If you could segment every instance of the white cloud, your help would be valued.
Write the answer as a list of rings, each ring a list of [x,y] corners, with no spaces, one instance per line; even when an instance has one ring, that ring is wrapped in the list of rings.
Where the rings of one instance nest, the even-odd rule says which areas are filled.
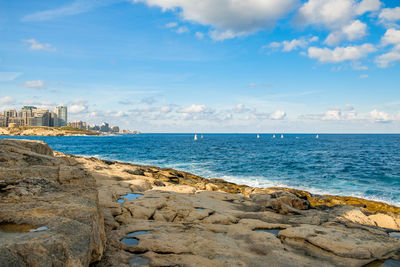
[[[275,120],[283,120],[286,116],[286,112],[281,110],[278,110],[276,111],[270,115],[270,119]]]
[[[172,107],[170,106],[162,106],[160,110],[160,112],[164,114],[169,113],[172,111]]]
[[[393,45],[393,47],[392,51],[390,51],[379,56],[375,59],[376,64],[381,68],[388,68],[391,63],[400,61],[400,30],[397,30],[393,28],[389,28],[385,33],[381,40],[382,45],[384,46]]]
[[[200,113],[206,111],[207,109],[205,105],[198,105],[194,104],[182,110],[183,113]]]
[[[178,23],[174,22],[169,22],[171,23],[168,23],[164,26],[167,28],[173,28],[178,26]]]
[[[237,104],[235,108],[235,112],[237,113],[241,113],[249,111],[248,110],[245,106],[244,104],[240,103],[241,104]]]
[[[196,32],[195,35],[199,40],[200,38],[200,40],[204,38],[204,34],[201,32]]]
[[[360,39],[367,35],[367,25],[359,20],[355,20],[344,26],[339,30],[331,32],[328,36],[324,42],[324,43],[332,46],[336,45],[342,41],[344,39],[351,41],[359,40]]]
[[[274,49],[278,48],[282,48],[282,51],[285,52],[289,52],[293,50],[297,50],[300,48],[304,49],[305,48],[310,44],[308,43],[316,42],[320,39],[316,36],[314,36],[310,38],[304,38],[294,39],[290,41],[286,40],[285,40],[281,42],[273,42],[268,45],[269,48],[273,48]]]
[[[314,58],[323,63],[336,63],[346,61],[352,61],[360,59],[368,55],[368,54],[376,51],[376,48],[371,44],[364,44],[359,46],[337,47],[334,49],[325,48],[311,47],[308,50],[308,55],[310,58]]]
[[[362,79],[367,79],[369,76],[366,74],[362,74],[364,75],[360,75],[359,78]]]
[[[85,113],[89,112],[88,111],[88,105],[86,100],[82,99],[77,99],[74,101],[69,105],[68,106],[68,112],[72,114]]]
[[[273,27],[276,21],[286,15],[296,7],[298,0],[249,0],[245,1],[229,0],[221,0],[217,1],[213,0],[130,0],[135,3],[142,2],[150,6],[156,6],[162,8],[163,11],[170,10],[177,11],[183,20],[194,22],[214,28],[210,33],[210,37],[216,40],[221,40],[248,35],[263,29]]]
[[[322,25],[330,29],[336,29],[341,28],[349,24],[356,16],[361,15],[367,12],[376,11],[380,9],[380,1],[376,0],[365,0],[361,1],[351,0],[310,0],[305,3],[302,6],[299,10],[297,17],[299,21],[305,25]]]
[[[396,51],[392,51],[381,55],[377,57],[375,61],[379,68],[385,68],[389,67],[392,62],[400,62],[400,52]]]
[[[332,31],[325,40],[325,43],[329,45],[336,45],[345,39],[352,41],[358,40],[366,36],[367,25],[359,20],[354,19],[358,16],[362,15],[367,12],[378,11],[380,8],[381,4],[379,0],[365,0],[361,1],[351,0],[310,0],[303,4],[297,15],[297,20],[304,25],[320,25]]]
[[[249,87],[256,87],[256,84],[255,83],[251,83],[250,82]]]
[[[50,51],[52,52],[57,50],[49,44],[44,44],[40,43],[34,39],[31,39],[23,41],[30,44],[30,49],[33,50],[37,50]]]
[[[400,45],[400,30],[397,30],[393,28],[391,28],[387,30],[381,40],[382,44],[385,45],[389,45],[393,44],[396,45]]]
[[[12,81],[19,77],[19,76],[23,74],[19,72],[0,72],[0,82],[7,81]]]
[[[356,14],[361,15],[367,12],[371,12],[378,11],[380,8],[382,4],[379,0],[362,0],[358,5],[355,11],[356,11]]]
[[[350,23],[350,24],[343,27],[343,33],[347,36],[348,40],[353,41],[360,39],[366,35],[366,33],[367,25],[359,20],[356,20]]]
[[[322,120],[341,120],[342,118],[342,113],[340,109],[339,108],[335,108],[327,111],[322,118]]]
[[[44,86],[44,82],[41,80],[34,80],[32,81],[27,81],[23,83],[26,86],[30,88],[43,88]]]
[[[10,96],[7,96],[0,98],[0,105],[3,105],[12,104],[16,102],[14,98]]]
[[[189,30],[187,26],[183,26],[179,27],[176,31],[176,33],[181,34],[189,32]]]
[[[370,112],[370,115],[373,121],[378,122],[384,123],[387,122],[391,122],[392,120],[389,114],[385,112],[374,109],[374,110]]]
[[[394,22],[400,20],[400,7],[397,7],[393,8],[384,8],[379,15],[379,19],[383,22]]]

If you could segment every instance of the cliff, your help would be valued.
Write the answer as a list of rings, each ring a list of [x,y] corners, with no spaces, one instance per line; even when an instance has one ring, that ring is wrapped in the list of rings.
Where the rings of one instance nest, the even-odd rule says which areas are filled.
[[[100,135],[98,132],[86,130],[76,129],[69,127],[16,127],[10,128],[0,127],[0,135],[17,136],[62,136],[85,135]]]
[[[205,179],[186,172],[74,156],[52,151],[46,144],[38,141],[2,140],[0,144],[0,262],[5,266],[106,266],[340,266],[378,266],[384,262],[391,264],[400,264],[400,208],[381,203],[348,197],[326,196],[315,196],[305,191],[283,188],[255,188],[234,184],[218,179]]]

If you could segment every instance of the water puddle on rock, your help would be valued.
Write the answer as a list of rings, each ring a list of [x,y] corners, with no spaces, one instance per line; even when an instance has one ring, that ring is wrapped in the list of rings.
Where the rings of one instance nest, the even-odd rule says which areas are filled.
[[[390,231],[389,236],[400,239],[400,232],[391,232]]]
[[[124,238],[120,241],[123,243],[128,246],[136,246],[138,244],[139,240],[135,238]]]
[[[7,232],[29,232],[36,229],[34,226],[26,224],[18,224],[4,223],[0,223],[0,231]]]
[[[150,231],[137,231],[135,232],[129,233],[128,232],[127,237],[134,237],[136,236],[149,234],[152,232]]]
[[[195,207],[196,210],[205,210],[205,208],[199,207]]]
[[[120,196],[120,200],[119,198],[118,203],[123,203],[127,200],[133,200],[139,197],[143,196],[143,194],[139,194],[129,193],[128,194]]]
[[[130,263],[130,267],[137,266],[146,265],[150,263],[150,260],[149,259],[138,256],[137,256],[133,258],[131,258]]]
[[[278,236],[278,233],[282,230],[284,229],[255,229],[252,231],[257,232],[266,232],[276,235],[274,236]]]
[[[395,260],[391,259],[387,259],[389,260],[380,260],[372,262],[364,266],[367,267],[399,267],[400,265],[400,261]]]

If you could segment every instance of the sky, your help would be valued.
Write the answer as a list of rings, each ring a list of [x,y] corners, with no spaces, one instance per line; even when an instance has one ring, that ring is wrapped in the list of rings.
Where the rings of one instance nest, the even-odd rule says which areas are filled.
[[[0,111],[31,105],[51,109],[58,105],[68,105],[69,121],[80,120],[93,124],[105,122],[125,128],[144,132],[255,133],[400,133],[400,1],[358,0],[81,0],[38,1],[23,0],[0,0]]]

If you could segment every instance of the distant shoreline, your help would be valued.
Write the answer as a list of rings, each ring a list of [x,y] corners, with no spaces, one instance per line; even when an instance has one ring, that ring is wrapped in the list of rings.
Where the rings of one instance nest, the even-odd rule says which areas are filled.
[[[12,128],[0,127],[0,136],[73,136],[77,135],[98,136],[102,134],[94,131],[77,129],[69,127],[14,127]]]

